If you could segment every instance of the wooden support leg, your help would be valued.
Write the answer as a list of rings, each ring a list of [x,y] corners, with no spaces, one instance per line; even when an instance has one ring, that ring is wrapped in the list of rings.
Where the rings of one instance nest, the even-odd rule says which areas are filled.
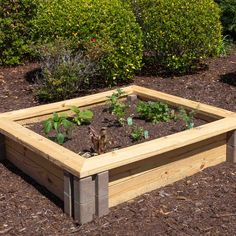
[[[108,184],[109,180],[108,171],[106,171],[96,175],[95,180],[95,204],[96,208],[95,210],[95,214],[100,217],[101,216],[108,214],[109,210],[108,201]]]
[[[73,215],[73,176],[69,173],[65,171],[64,174],[64,212],[70,216],[72,217]]]
[[[236,163],[236,130],[232,131],[228,133],[227,134],[227,144],[226,159],[229,163],[230,162]]]
[[[5,142],[5,138],[4,135],[0,134],[0,161],[4,160],[6,156]]]

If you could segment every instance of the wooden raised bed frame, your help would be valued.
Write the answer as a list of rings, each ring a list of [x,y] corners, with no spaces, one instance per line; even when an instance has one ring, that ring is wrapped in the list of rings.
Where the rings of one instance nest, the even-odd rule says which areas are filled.
[[[118,150],[87,159],[43,137],[24,127],[23,124],[33,123],[47,119],[54,112],[67,112],[72,105],[80,107],[89,107],[104,103],[114,90],[93,95],[45,105],[0,114],[0,160],[7,159],[58,197],[64,201],[64,209],[66,213],[73,217],[81,223],[91,221],[94,215],[100,216],[108,213],[109,208],[133,198],[146,192],[174,182],[210,166],[226,161],[236,162],[236,113],[200,103],[137,86],[130,86],[123,89],[127,95],[135,94],[143,99],[163,101],[173,106],[182,106],[187,109],[198,109],[198,117],[211,122],[199,127]]]

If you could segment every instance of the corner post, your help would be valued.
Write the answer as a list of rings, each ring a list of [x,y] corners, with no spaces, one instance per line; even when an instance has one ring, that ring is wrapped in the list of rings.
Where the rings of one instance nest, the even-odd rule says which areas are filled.
[[[74,207],[73,205],[74,211],[74,218],[79,224],[83,224],[89,222],[93,220],[93,216],[95,213],[95,183],[94,178],[91,177],[93,176],[90,176],[80,179],[74,176],[73,184],[74,190],[74,194],[73,192],[74,198]]]
[[[0,161],[3,161],[6,157],[6,153],[5,140],[5,136],[2,134],[0,134]]]
[[[95,180],[95,206],[96,206],[95,210],[95,214],[100,217],[101,216],[108,214],[109,210],[108,199],[108,188],[109,178],[108,171],[104,171],[106,172],[99,173],[96,175]]]
[[[232,131],[231,131],[227,133],[227,144],[226,157],[226,161],[229,162],[236,163],[236,130]]]

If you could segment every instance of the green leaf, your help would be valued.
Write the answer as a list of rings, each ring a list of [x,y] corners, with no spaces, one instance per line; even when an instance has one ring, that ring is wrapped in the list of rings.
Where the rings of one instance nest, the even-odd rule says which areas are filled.
[[[57,122],[59,121],[59,117],[58,113],[54,112],[56,113],[53,113],[53,120]]]
[[[60,122],[54,122],[53,125],[55,130],[58,131],[59,123]]]
[[[72,127],[73,123],[72,125],[72,122],[68,121],[70,120],[65,119],[61,121],[63,122],[62,123],[65,128],[66,129],[70,129],[68,128]]]
[[[81,113],[80,112],[80,109],[79,108],[75,106],[72,106],[70,107],[71,111],[72,111],[77,114]]]
[[[52,129],[52,121],[50,120],[46,120],[48,121],[45,121],[43,125],[44,127],[44,131],[47,135]]]
[[[64,134],[60,133],[58,133],[56,137],[57,141],[59,144],[63,144],[65,139],[65,138]]]
[[[85,110],[80,112],[80,116],[81,120],[86,121],[91,121],[91,120],[93,117],[93,112],[89,110]]]

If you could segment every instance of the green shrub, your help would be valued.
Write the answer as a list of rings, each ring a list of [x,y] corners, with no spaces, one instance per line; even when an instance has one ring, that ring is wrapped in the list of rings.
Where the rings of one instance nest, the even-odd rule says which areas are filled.
[[[144,54],[147,61],[155,64],[167,69],[168,72],[185,72],[195,67],[197,62],[201,59],[218,54],[222,39],[221,34],[220,11],[216,3],[212,0],[158,0],[132,0],[132,6],[143,31]]]
[[[70,39],[74,44],[74,49],[83,49],[98,65],[100,74],[110,83],[114,83],[131,78],[136,70],[140,68],[142,57],[142,35],[140,27],[137,23],[134,15],[126,3],[122,3],[118,0],[66,0],[62,1],[58,0],[42,1],[39,5],[39,10],[37,15],[33,22],[32,34],[35,40],[39,40],[43,42],[53,42],[55,38],[60,37]]]
[[[41,72],[36,80],[36,94],[39,100],[46,101],[57,101],[65,99],[70,98],[81,90],[86,83],[89,79],[96,75],[96,66],[81,50],[74,52],[70,49],[71,45],[67,40],[61,40],[57,39],[54,43],[49,43],[43,46],[38,49],[39,58],[40,60]]]
[[[23,58],[28,55],[31,51],[29,46],[30,42],[29,31],[30,26],[29,22],[35,14],[36,10],[36,0],[1,0],[0,9],[0,65],[9,65],[20,64]]]
[[[224,31],[225,34],[229,34],[230,35],[236,40],[236,1],[234,0],[215,0],[219,5],[221,9],[222,13],[221,15],[221,19]]]

